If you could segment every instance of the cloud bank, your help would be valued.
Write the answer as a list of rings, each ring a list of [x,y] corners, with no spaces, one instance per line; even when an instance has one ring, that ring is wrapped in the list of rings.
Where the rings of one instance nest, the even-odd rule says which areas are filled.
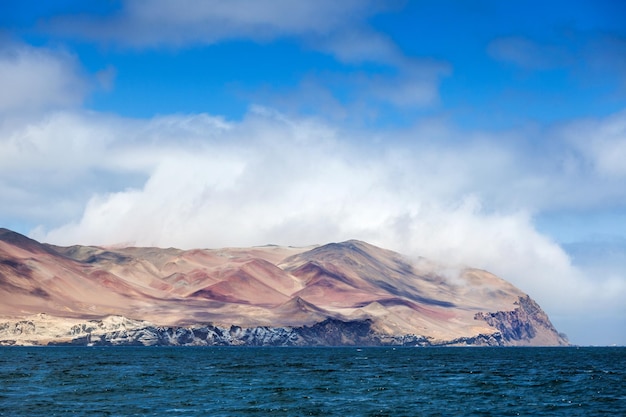
[[[61,106],[74,106],[80,104],[89,89],[88,81],[81,72],[81,68],[74,56],[62,50],[54,50],[47,48],[39,48],[26,45],[4,42],[0,42],[0,101],[0,114],[29,112],[44,110]]]

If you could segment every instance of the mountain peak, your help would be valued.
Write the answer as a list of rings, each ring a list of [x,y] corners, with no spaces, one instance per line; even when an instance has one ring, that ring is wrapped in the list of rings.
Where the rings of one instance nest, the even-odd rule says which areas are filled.
[[[21,234],[5,228],[0,228],[0,241],[3,241],[11,245],[33,253],[39,253],[44,252],[48,253],[53,252],[51,249],[35,240]]]

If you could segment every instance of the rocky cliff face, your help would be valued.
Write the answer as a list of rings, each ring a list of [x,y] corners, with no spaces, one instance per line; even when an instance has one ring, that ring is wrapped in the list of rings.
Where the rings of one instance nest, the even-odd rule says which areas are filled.
[[[569,343],[565,335],[558,333],[550,321],[547,315],[540,307],[537,303],[528,296],[524,296],[514,303],[519,306],[512,311],[501,311],[485,313],[481,312],[475,315],[475,320],[483,320],[499,331],[505,341],[516,344],[524,344],[525,341],[535,340],[538,336],[542,338],[543,343],[547,345],[566,345]]]
[[[0,323],[0,346],[22,345],[45,346],[233,346],[398,346],[412,347],[473,345],[478,346],[507,346],[507,339],[498,332],[454,339],[449,341],[438,341],[428,337],[413,335],[389,335],[376,332],[370,320],[347,322],[331,319],[312,325],[294,328],[286,327],[263,327],[243,328],[239,326],[224,327],[213,325],[199,325],[184,327],[165,327],[119,317],[114,317],[75,324],[63,330],[52,333],[41,323],[42,316],[11,323],[9,322]]]
[[[460,270],[455,276],[443,275],[433,263],[413,261],[399,254],[357,240],[305,248],[280,247],[274,246],[183,251],[178,249],[140,248],[60,247],[43,244],[5,229],[0,229],[0,344],[171,345],[240,345],[263,346],[346,345],[562,345],[568,343],[553,327],[547,316],[531,298],[509,283],[488,272],[469,268]]]

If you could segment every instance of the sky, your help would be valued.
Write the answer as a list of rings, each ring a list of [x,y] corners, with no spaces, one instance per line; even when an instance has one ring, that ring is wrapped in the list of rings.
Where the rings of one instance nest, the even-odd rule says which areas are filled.
[[[207,248],[272,244],[299,246],[358,239],[416,258],[427,257],[444,266],[471,266],[494,272],[533,297],[572,343],[583,345],[626,345],[626,19],[626,3],[619,0],[568,1],[426,0],[421,1],[321,0],[180,0],[22,1],[0,0],[0,225],[47,243]]]

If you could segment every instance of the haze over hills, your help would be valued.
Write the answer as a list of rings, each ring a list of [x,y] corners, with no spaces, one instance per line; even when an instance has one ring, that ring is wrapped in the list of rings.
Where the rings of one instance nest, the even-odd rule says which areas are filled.
[[[144,344],[202,345],[229,344],[267,345],[568,345],[567,340],[555,330],[547,316],[530,297],[509,283],[485,271],[474,269],[446,270],[423,259],[411,260],[397,253],[356,240],[309,247],[263,247],[186,250],[136,247],[112,248],[89,246],[60,247],[41,243],[6,229],[0,229],[0,344]]]

